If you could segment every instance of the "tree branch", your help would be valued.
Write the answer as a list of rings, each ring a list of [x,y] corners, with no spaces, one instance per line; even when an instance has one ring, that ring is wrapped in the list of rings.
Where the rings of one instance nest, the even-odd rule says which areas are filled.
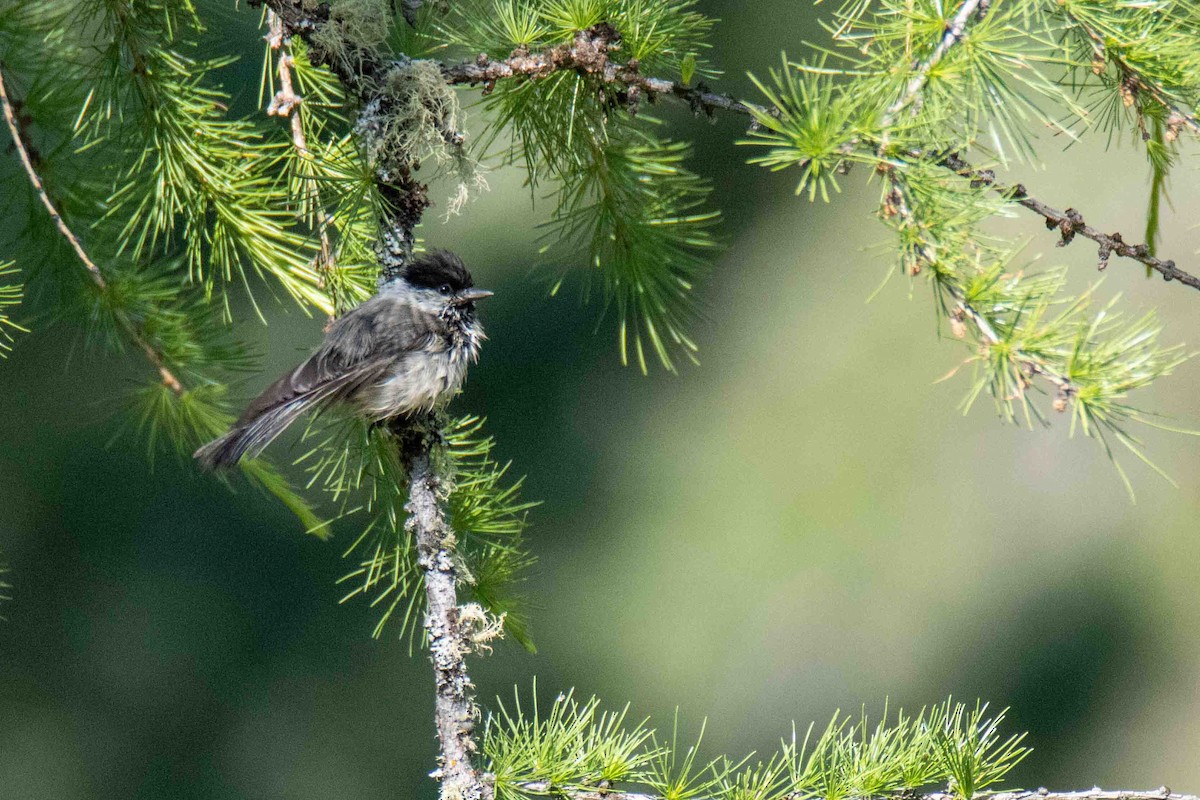
[[[378,81],[394,64],[354,41],[343,40],[340,55],[334,56],[313,37],[317,30],[331,21],[329,4],[313,4],[300,0],[249,0],[250,7],[265,6],[281,19],[283,37],[300,36],[309,45],[309,56],[314,64],[328,66],[360,104],[358,130],[369,129],[373,121],[388,114],[390,109],[378,92]],[[402,163],[377,167],[376,182],[387,209],[381,220],[382,235],[376,251],[385,277],[400,272],[411,257],[415,243],[415,229],[429,203],[426,185],[415,179],[410,168]]]
[[[0,104],[16,150],[32,187],[57,229],[74,251],[98,288],[105,289],[107,284],[99,268],[84,249],[80,241],[66,224],[50,197],[34,165],[30,147],[19,124],[13,102],[8,93],[2,69],[0,67]]]
[[[713,114],[718,111],[749,115],[755,112],[768,113],[764,107],[727,95],[712,92],[702,85],[691,87],[665,79],[642,75],[635,64],[625,64],[609,59],[609,52],[616,40],[610,27],[601,25],[578,33],[573,42],[541,51],[518,50],[506,59],[496,60],[482,56],[474,62],[442,65],[443,74],[451,84],[483,85],[486,93],[501,79],[537,80],[561,71],[570,70],[593,76],[607,84],[618,86],[625,91],[635,90],[650,98],[669,97],[682,101],[698,113]],[[976,182],[989,186],[1042,217],[1050,229],[1057,228],[1063,232],[1063,244],[1069,243],[1076,233],[1100,245],[1100,269],[1104,269],[1113,254],[1139,262],[1161,273],[1166,281],[1176,280],[1200,290],[1200,279],[1176,267],[1174,261],[1154,258],[1146,245],[1127,244],[1119,233],[1105,234],[1087,225],[1077,210],[1059,211],[1028,194],[1023,186],[1008,187],[996,182],[994,174],[986,170],[976,170],[955,154],[942,159],[941,164]],[[902,94],[884,113],[885,129],[906,108],[918,101],[931,71],[963,37],[971,15],[982,12],[983,0],[968,0],[959,7],[938,45],[928,59],[915,66],[915,73]],[[886,140],[877,149],[886,150]]]
[[[727,95],[711,92],[702,83],[695,86],[641,74],[636,60],[625,63],[612,60],[609,52],[619,46],[620,34],[609,25],[603,23],[577,33],[572,42],[534,52],[520,48],[506,59],[494,60],[481,55],[476,61],[442,65],[443,75],[450,84],[483,85],[486,93],[500,80],[515,78],[536,80],[560,71],[573,71],[592,76],[627,93],[626,104],[634,109],[642,96],[652,99],[665,96],[681,100],[698,113],[712,114],[721,111],[750,115],[753,109],[768,114],[765,108]]]
[[[474,643],[468,627],[481,612],[474,606],[459,607],[457,592],[458,571],[455,552],[456,540],[441,508],[443,481],[432,461],[435,444],[441,435],[434,417],[422,422],[399,420],[391,427],[409,477],[408,528],[415,534],[418,564],[423,574],[427,608],[425,626],[436,679],[435,723],[440,747],[439,768],[433,775],[442,781],[442,797],[448,800],[490,800],[492,793],[471,760],[477,749],[474,734],[477,714],[465,658]],[[334,59],[313,46],[313,32],[327,20],[328,6],[322,5],[312,10],[301,0],[263,0],[280,21],[280,36],[301,35],[309,44],[315,62],[328,64],[349,91],[356,93],[361,105],[357,128],[361,133],[389,111],[381,97],[374,95],[375,78],[388,69],[390,64],[352,42],[343,43],[354,59]],[[389,164],[376,168],[376,184],[386,204],[377,251],[384,276],[400,271],[411,257],[416,227],[428,205],[425,186],[415,179],[406,165]]]
[[[972,180],[974,184],[987,186],[1044,218],[1047,228],[1061,232],[1060,247],[1069,244],[1077,234],[1095,242],[1099,245],[1098,269],[1105,270],[1112,254],[1136,261],[1160,273],[1166,281],[1175,280],[1200,291],[1200,278],[1178,268],[1173,260],[1164,260],[1154,257],[1146,244],[1127,244],[1119,232],[1107,234],[1087,225],[1081,213],[1072,208],[1060,211],[1029,195],[1023,185],[1007,186],[996,181],[994,173],[990,170],[977,170],[954,153],[942,159],[943,165]]]
[[[474,767],[476,710],[465,659],[471,648],[469,608],[458,606],[455,538],[441,507],[443,487],[432,457],[438,434],[433,426],[398,423],[393,428],[409,478],[408,527],[415,535],[419,566],[424,578],[427,608],[426,629],[435,675],[435,720],[440,748],[440,767],[433,775],[442,780],[442,796],[448,800],[491,800],[495,782]],[[472,62],[440,66],[449,84],[482,85],[487,93],[502,79],[537,80],[558,72],[574,71],[616,88],[618,100],[635,113],[641,100],[666,96],[685,102],[697,113],[724,111],[748,115],[771,113],[767,109],[724,95],[641,74],[637,61],[622,63],[609,58],[619,39],[619,32],[603,23],[577,33],[572,42],[536,52],[519,49],[503,60],[481,56]],[[251,4],[265,4],[279,17],[282,36],[300,35],[308,42],[313,63],[328,65],[362,104],[358,122],[360,133],[389,112],[373,88],[395,63],[347,41],[337,56],[321,49],[313,34],[329,21],[329,7],[290,0],[251,0]],[[428,204],[424,185],[416,181],[409,170],[391,165],[377,169],[377,185],[388,205],[378,250],[385,274],[402,267],[411,253],[414,230]],[[985,0],[963,0],[930,58],[916,66],[900,97],[885,111],[885,120],[893,118],[918,101],[932,70],[964,36],[970,16],[981,11]],[[1017,793],[989,796],[988,800],[1198,800],[1167,792],[1092,792],[1077,793]],[[662,800],[652,795],[599,789],[586,790],[529,782],[518,787],[522,793],[557,796],[571,800]],[[1010,357],[1023,376],[1040,375],[1058,388],[1057,408],[1063,409],[1075,390],[1073,383],[1027,353],[1016,351]],[[958,319],[970,321],[987,347],[1002,342],[988,318],[971,306],[957,287],[944,287],[957,306]],[[906,224],[914,221],[899,183],[892,178],[896,210]],[[1108,236],[1109,251],[1132,258],[1134,250]],[[1038,213],[1046,211],[1022,193],[1023,204]],[[950,795],[932,794],[924,800],[956,800]],[[885,141],[877,150],[880,161],[884,161]]]
[[[642,96],[649,98],[669,97],[685,103],[695,112],[708,115],[725,112],[750,116],[753,112],[770,113],[766,107],[725,94],[711,92],[705,85],[687,86],[678,82],[641,74],[637,62],[623,63],[610,59],[610,52],[619,41],[619,34],[609,26],[602,24],[576,34],[575,41],[540,51],[517,50],[506,59],[491,59],[482,55],[476,61],[441,65],[446,80],[453,85],[483,85],[485,93],[504,79],[537,80],[562,71],[576,71],[596,78],[627,93],[626,102],[633,109]],[[1049,228],[1062,230],[1065,244],[1077,233],[1100,244],[1100,269],[1104,268],[1112,254],[1137,261],[1161,273],[1166,281],[1174,280],[1200,290],[1200,279],[1177,267],[1174,261],[1154,258],[1145,245],[1128,245],[1119,233],[1105,234],[1085,224],[1080,213],[1071,208],[1061,212],[1029,195],[1021,184],[1009,188],[995,181],[995,175],[985,170],[975,170],[958,156],[949,156],[942,164],[968,178],[991,186],[1043,218]],[[972,14],[984,12],[984,0],[965,0],[950,21],[943,36],[929,58],[914,67],[914,74],[900,97],[884,113],[885,126],[914,102],[918,102],[931,71],[962,39]],[[308,30],[325,21],[315,13],[299,22],[300,30]],[[1160,98],[1167,107],[1181,114],[1190,128],[1200,132],[1195,120]],[[369,68],[377,73],[387,68],[379,61]],[[272,0],[268,5],[286,4],[294,0]],[[879,149],[886,149],[886,140]]]
[[[65,222],[47,191],[34,165],[30,147],[21,129],[12,100],[8,93],[2,66],[0,64],[0,105],[15,148],[33,189],[59,232],[74,251],[95,285],[101,291],[107,289],[108,285],[99,267],[84,248],[80,240]],[[181,382],[167,366],[163,354],[154,348],[133,324],[129,323],[127,332],[133,342],[141,349],[160,376],[164,384],[179,397],[186,391]]]
[[[879,160],[877,168],[891,185],[885,205],[885,212],[898,216],[903,225],[917,225],[893,163],[887,159],[887,130],[899,113],[913,103],[919,103],[930,72],[963,37],[970,17],[986,7],[981,6],[981,0],[963,0],[942,38],[928,59],[915,67],[915,74],[898,100],[884,113],[884,137],[875,151]],[[1039,375],[1058,388],[1054,406],[1060,412],[1065,410],[1069,401],[1078,391],[1070,379],[1047,367],[1040,358],[1020,350],[1013,350],[1009,358],[1020,367],[1022,391],[1028,377]],[[957,304],[956,317],[960,325],[963,320],[969,321],[977,330],[982,341],[989,347],[997,345],[1003,341],[988,318],[970,304],[959,288],[947,283],[938,283]],[[919,248],[919,258],[930,263],[936,262],[936,255],[929,252],[927,246],[922,244]]]
[[[1118,66],[1123,79],[1123,87],[1136,89],[1145,92],[1171,113],[1168,123],[1177,132],[1181,126],[1190,129],[1193,133],[1200,134],[1200,123],[1195,114],[1187,112],[1172,100],[1158,85],[1145,79],[1143,75],[1129,64],[1115,49],[1110,51],[1107,44],[1107,37],[1087,24],[1064,6],[1059,6],[1065,18],[1088,36],[1095,56],[1100,61],[1110,60]]]
[[[1010,355],[1011,361],[1019,367],[1024,387],[1027,377],[1040,376],[1056,387],[1057,391],[1054,406],[1057,411],[1065,411],[1069,401],[1077,392],[1077,388],[1069,378],[1049,368],[1040,358],[1020,350],[1013,350]],[[954,318],[960,327],[964,319],[975,327],[986,346],[998,345],[1003,341],[988,318],[968,302],[961,290],[950,284],[939,281],[939,285],[955,301],[956,307]],[[887,202],[886,210],[899,218],[907,225],[917,225],[901,185],[890,172],[887,177],[892,186]],[[929,252],[928,247],[922,243],[919,247],[919,258],[926,263],[934,263],[937,255]],[[956,334],[961,335],[960,329],[955,329]]]
[[[885,131],[892,126],[897,116],[906,108],[915,102],[919,103],[920,96],[928,80],[930,71],[938,64],[950,49],[959,43],[963,38],[970,16],[985,9],[984,0],[964,0],[949,23],[943,36],[927,60],[915,65],[912,76],[901,95],[885,112],[882,118],[881,126]],[[886,149],[886,139],[879,149]]]
[[[426,631],[435,674],[436,695],[435,720],[441,751],[439,769],[433,774],[442,781],[442,797],[448,800],[487,800],[493,793],[473,766],[472,757],[477,748],[473,733],[479,713],[472,696],[473,685],[468,674],[464,656],[472,649],[471,637],[464,624],[466,608],[459,608],[457,597],[458,570],[456,566],[454,533],[447,523],[441,505],[443,489],[441,479],[432,465],[432,453],[439,434],[432,416],[427,425],[399,422],[394,428],[410,483],[407,527],[415,533],[418,563],[423,575],[427,604]]]

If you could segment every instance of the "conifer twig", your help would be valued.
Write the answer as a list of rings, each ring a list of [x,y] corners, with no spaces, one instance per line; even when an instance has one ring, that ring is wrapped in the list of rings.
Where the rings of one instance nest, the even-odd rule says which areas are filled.
[[[1094,56],[1101,61],[1111,59],[1118,67],[1126,85],[1149,94],[1157,102],[1171,113],[1170,125],[1185,126],[1194,133],[1200,134],[1200,122],[1194,112],[1189,113],[1172,100],[1167,95],[1157,84],[1147,79],[1124,58],[1116,48],[1109,49],[1106,37],[1101,31],[1097,31],[1063,6],[1062,10],[1065,17],[1087,35],[1092,47]]]
[[[29,146],[21,130],[12,101],[8,93],[2,67],[0,65],[0,104],[3,108],[3,114],[18,155],[33,189],[59,232],[74,251],[95,285],[101,291],[107,289],[108,284],[99,267],[86,251],[80,240],[68,226],[50,197],[34,165]],[[183,384],[166,365],[163,355],[150,344],[138,330],[131,326],[128,332],[133,342],[142,350],[153,367],[157,369],[164,385],[177,395],[182,395],[185,391]]]
[[[270,116],[285,116],[289,118],[293,146],[300,158],[305,159],[311,158],[299,109],[304,99],[294,91],[292,74],[293,58],[289,50],[285,49],[283,20],[268,7],[267,14],[269,32],[267,39],[269,47],[277,53],[278,62],[277,71],[280,87],[269,104],[266,113]],[[311,188],[313,201],[317,209],[316,216],[317,232],[320,244],[319,250],[314,259],[315,265],[322,278],[322,288],[329,294],[332,307],[328,322],[332,323],[339,311],[336,293],[329,278],[335,269],[336,265],[319,188],[314,182]]]
[[[2,66],[0,66],[0,102],[3,106],[3,113],[17,152],[31,185],[55,226],[74,251],[96,285],[102,289],[106,288],[106,282],[99,268],[84,249],[80,241],[66,224],[49,195],[34,165],[30,150],[23,134],[11,99],[8,93]]]
[[[1011,350],[1010,360],[1021,368],[1021,389],[1026,386],[1030,377],[1040,376],[1058,388],[1054,406],[1057,411],[1065,411],[1069,400],[1076,395],[1077,388],[1069,378],[1049,368],[1040,358],[1020,350]],[[987,317],[967,301],[961,290],[951,284],[943,282],[939,284],[956,303],[956,319],[968,321],[975,327],[986,348],[998,345],[1004,341]],[[885,211],[899,217],[905,224],[916,225],[915,221],[900,184],[889,175],[892,187]],[[928,251],[927,245],[920,245],[920,259],[932,263],[937,257]]]
[[[494,60],[482,56],[476,61],[443,66],[443,74],[451,84],[483,84],[486,91],[499,80],[515,78],[534,80],[565,70],[574,70],[595,76],[606,83],[643,91],[649,96],[664,96],[682,100],[695,111],[710,114],[719,111],[750,115],[752,110],[765,111],[761,106],[730,96],[639,73],[636,66],[611,60],[608,54],[613,42],[611,30],[602,25],[577,33],[574,42],[535,52],[520,49],[506,59]],[[1167,281],[1174,280],[1200,290],[1200,279],[1177,267],[1174,261],[1155,258],[1144,245],[1126,243],[1120,233],[1105,234],[1087,225],[1075,209],[1059,211],[1030,195],[1021,184],[1009,187],[996,182],[993,172],[975,169],[956,155],[949,155],[939,163],[964,176],[988,186],[1044,218],[1048,227],[1062,231],[1064,245],[1076,234],[1096,242],[1100,247],[1099,265],[1103,270],[1113,254],[1136,261],[1159,272]],[[885,111],[883,127],[888,127],[905,108],[918,101],[931,71],[962,38],[972,14],[982,13],[984,0],[966,0],[952,18],[943,37],[929,58],[915,66],[913,75],[901,96]],[[1184,115],[1190,128],[1196,121]],[[877,149],[886,150],[886,139]]]
[[[1166,281],[1175,280],[1200,291],[1200,278],[1177,267],[1173,260],[1164,260],[1151,255],[1147,244],[1127,244],[1120,232],[1108,234],[1086,224],[1082,214],[1073,208],[1060,211],[1029,195],[1022,184],[1010,186],[997,182],[993,171],[976,169],[956,154],[951,154],[942,159],[942,164],[978,184],[988,186],[998,193],[1043,217],[1049,230],[1059,230],[1061,235],[1060,246],[1068,245],[1077,234],[1097,243],[1099,247],[1098,269],[1104,270],[1112,253],[1136,261],[1160,273]]]
[[[615,32],[607,26],[599,25],[577,34],[573,42],[535,52],[519,49],[506,59],[491,59],[481,55],[476,61],[442,65],[443,75],[450,84],[483,85],[486,92],[498,81],[513,78],[535,80],[566,70],[580,71],[627,90],[635,89],[650,97],[671,97],[686,103],[695,111],[712,114],[718,111],[747,115],[755,111],[768,113],[764,107],[729,95],[709,91],[703,84],[692,86],[640,73],[636,63],[626,64],[610,59],[610,50],[616,41]],[[1176,267],[1174,261],[1155,258],[1144,245],[1127,245],[1119,233],[1105,234],[1082,223],[1082,217],[1073,209],[1061,212],[1029,195],[1022,186],[1004,187],[985,171],[976,171],[955,155],[943,160],[943,165],[973,180],[983,181],[1063,231],[1067,242],[1075,232],[1100,244],[1100,264],[1105,265],[1112,254],[1137,261],[1159,272],[1164,277],[1200,290],[1200,279]],[[984,12],[984,0],[966,0],[955,13],[938,45],[928,59],[914,66],[914,74],[901,96],[885,112],[884,120],[892,120],[916,100],[923,90],[931,71],[962,38],[971,15]],[[324,21],[318,17],[302,17],[299,30],[308,30]],[[1183,115],[1189,128],[1200,132],[1194,117]],[[275,0],[267,5],[287,5],[288,0]]]
[[[911,225],[916,224],[892,162],[887,159],[887,132],[896,115],[913,103],[919,103],[930,72],[963,37],[970,17],[981,10],[981,0],[964,0],[929,58],[914,67],[914,73],[901,96],[884,114],[884,136],[876,150],[879,172],[885,175],[892,187],[885,205],[885,213],[892,213],[899,217],[903,224]],[[1064,411],[1077,390],[1070,379],[1048,368],[1042,360],[1021,350],[1014,350],[1009,357],[1021,370],[1020,385],[1023,389],[1028,378],[1038,374],[1057,387],[1056,410]],[[1003,341],[987,317],[971,305],[961,291],[952,284],[940,284],[956,303],[959,320],[965,319],[975,327],[986,347],[998,346]],[[920,258],[932,262],[937,259],[921,245]]]
[[[913,74],[900,97],[886,109],[882,118],[881,127],[886,131],[894,122],[897,116],[906,108],[915,102],[919,102],[931,70],[943,59],[947,52],[962,40],[970,17],[977,12],[982,13],[986,7],[983,0],[964,0],[953,17],[948,23],[944,34],[934,50],[926,60],[915,65],[913,69]],[[886,149],[886,139],[879,149]]]
[[[610,51],[619,44],[619,33],[609,25],[602,23],[577,33],[572,42],[533,52],[523,48],[515,51],[506,59],[490,59],[482,54],[476,61],[441,66],[443,75],[450,84],[484,85],[486,91],[499,80],[512,78],[539,79],[560,71],[575,71],[594,76],[607,84],[620,86],[625,92],[642,93],[649,97],[668,96],[684,101],[695,111],[710,114],[721,111],[750,115],[752,109],[766,111],[761,106],[726,95],[709,91],[702,83],[695,86],[642,74],[636,61],[624,63],[610,59]]]

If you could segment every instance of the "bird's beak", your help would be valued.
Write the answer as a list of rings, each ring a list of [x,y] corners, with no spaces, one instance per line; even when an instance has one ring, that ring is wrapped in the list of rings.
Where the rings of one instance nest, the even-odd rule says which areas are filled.
[[[456,298],[456,304],[460,305],[477,301],[493,296],[493,292],[488,290],[476,288],[468,288],[459,293]]]

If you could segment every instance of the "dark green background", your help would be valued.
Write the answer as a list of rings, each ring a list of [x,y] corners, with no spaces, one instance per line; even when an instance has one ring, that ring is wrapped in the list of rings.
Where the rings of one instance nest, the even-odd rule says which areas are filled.
[[[987,405],[959,414],[964,378],[933,385],[967,353],[957,343],[938,339],[928,288],[896,277],[868,304],[888,268],[887,232],[870,218],[876,188],[860,170],[831,207],[792,198],[792,177],[744,167],[743,119],[708,122],[665,111],[675,134],[697,138],[696,170],[714,180],[728,246],[700,290],[707,318],[695,328],[704,363],[676,377],[619,367],[611,322],[567,295],[549,300],[536,261],[538,211],[511,170],[491,174],[492,191],[446,225],[432,211],[423,234],[431,245],[455,247],[497,296],[485,309],[491,339],[456,409],[481,414],[541,506],[533,513],[535,657],[509,644],[471,664],[484,704],[536,680],[545,696],[573,686],[668,726],[675,706],[693,729],[708,715],[707,752],[770,752],[791,727],[847,710],[981,697],[1013,708],[1010,730],[1029,729],[1035,752],[1012,780],[1024,786],[1200,789],[1200,537],[1195,526],[1200,465],[1194,437],[1151,432],[1147,446],[1180,484],[1177,490],[1125,457],[1139,494],[1134,506],[1095,444],[1068,437],[1064,418],[1047,432],[999,426]],[[23,337],[0,377],[0,541],[15,587],[0,628],[0,798],[433,798],[432,678],[425,658],[391,636],[369,639],[376,613],[360,602],[338,605],[348,528],[330,544],[303,537],[285,510],[250,490],[235,494],[167,457],[150,468],[137,435],[120,435],[122,397],[145,367],[83,347],[77,330],[59,324]],[[1055,205],[1081,207],[1100,228],[1139,231],[1148,177],[1141,156],[1129,146],[1104,154],[1100,142],[1067,149],[1047,138],[1048,171],[1018,167],[1023,182]],[[806,2],[705,3],[722,21],[712,39],[732,91],[749,92],[745,70],[763,71],[819,33]],[[1130,309],[1162,308],[1169,341],[1197,341],[1197,297],[1114,260],[1099,296],[1125,291]],[[266,356],[264,371],[241,389],[246,397],[319,340],[321,324],[282,304],[270,308],[271,327],[244,326]],[[247,54],[228,80],[244,108],[257,96],[256,13],[221,5],[212,25]],[[1035,218],[1015,218],[1003,230],[1031,238],[1030,266],[1071,263],[1080,287],[1096,278],[1090,244],[1058,250]],[[1187,268],[1197,245],[1192,161],[1184,160],[1164,250]],[[1200,373],[1192,363],[1142,400],[1196,428]],[[24,191],[6,162],[3,191]]]

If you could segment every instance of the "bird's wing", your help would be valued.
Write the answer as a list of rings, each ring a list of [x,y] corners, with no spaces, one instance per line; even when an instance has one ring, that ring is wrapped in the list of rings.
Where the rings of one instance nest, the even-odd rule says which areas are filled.
[[[428,347],[441,322],[407,303],[386,295],[376,295],[335,321],[321,346],[314,354],[281,377],[251,402],[239,420],[237,425],[246,425],[270,409],[305,398],[321,402],[338,399],[366,382],[377,379],[395,359],[406,353]]]

